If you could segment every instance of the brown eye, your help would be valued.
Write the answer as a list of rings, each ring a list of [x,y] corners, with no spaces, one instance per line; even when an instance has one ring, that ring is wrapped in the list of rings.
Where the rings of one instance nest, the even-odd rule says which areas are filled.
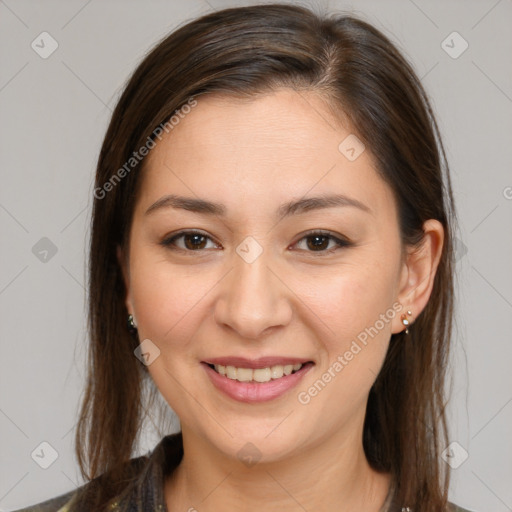
[[[307,244],[308,248],[312,248],[311,249],[316,251],[317,249],[321,250],[327,248],[329,244],[329,237],[322,235],[313,235],[306,238],[310,243]]]
[[[183,235],[184,244],[186,248],[191,250],[202,249],[204,248],[205,244],[206,237],[202,235],[196,234],[191,234],[189,235]]]
[[[315,253],[319,256],[331,254],[340,248],[352,246],[351,242],[341,239],[329,232],[313,231],[302,237],[296,245],[303,241],[306,241],[306,246],[303,250],[310,253]],[[161,242],[161,245],[170,249],[188,252],[203,252],[207,247],[208,241],[212,241],[210,237],[200,232],[192,231],[182,231]]]
[[[328,232],[317,231],[308,233],[301,239],[300,238],[299,243],[306,239],[306,252],[319,253],[318,255],[320,256],[333,253],[338,249],[343,247],[347,247],[352,244],[346,240],[343,240]],[[329,247],[330,242],[334,244],[333,246]]]
[[[200,251],[206,248],[207,241],[212,239],[202,233],[193,231],[183,231],[161,242],[163,246],[171,248],[190,252],[195,251]],[[181,245],[176,242],[181,239],[184,241]]]

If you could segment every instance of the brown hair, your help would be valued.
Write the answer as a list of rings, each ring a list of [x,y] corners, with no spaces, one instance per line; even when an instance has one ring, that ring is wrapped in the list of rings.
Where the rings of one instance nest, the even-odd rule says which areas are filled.
[[[396,502],[426,512],[446,509],[450,472],[439,456],[448,439],[445,411],[445,374],[452,328],[454,275],[453,239],[455,215],[448,164],[438,128],[427,95],[409,63],[386,36],[370,24],[351,15],[314,13],[309,8],[286,4],[270,4],[219,10],[183,25],[159,42],[138,66],[128,82],[116,106],[100,152],[96,173],[90,253],[89,312],[90,341],[87,384],[76,435],[76,451],[82,475],[89,479],[116,468],[131,458],[148,404],[142,397],[145,383],[155,392],[149,373],[133,354],[137,344],[126,328],[125,286],[116,255],[117,245],[126,248],[144,160],[136,164],[108,189],[104,186],[141,146],[156,139],[154,131],[192,97],[215,93],[248,98],[283,87],[317,92],[340,118],[345,115],[373,157],[379,173],[391,187],[397,202],[402,243],[416,245],[423,240],[422,224],[428,219],[439,219],[445,230],[444,245],[430,300],[411,327],[409,336],[394,333],[381,371],[370,392],[365,419],[363,443],[368,460],[375,469],[391,472],[396,483]],[[97,499],[102,503],[111,489]]]

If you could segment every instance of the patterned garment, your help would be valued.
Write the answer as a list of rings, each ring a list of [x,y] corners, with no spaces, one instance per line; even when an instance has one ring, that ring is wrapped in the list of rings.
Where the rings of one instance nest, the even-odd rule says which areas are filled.
[[[178,465],[182,458],[183,452],[181,432],[163,437],[153,451],[144,456],[131,459],[129,463],[133,468],[137,476],[121,493],[110,500],[109,510],[113,512],[168,512],[163,493],[164,478]],[[12,512],[93,512],[84,500],[79,500],[79,491],[86,489],[91,490],[100,483],[100,476],[76,489],[51,499],[29,507],[17,510]],[[390,488],[389,494],[383,507],[380,512],[413,512],[410,508],[398,506],[393,500],[394,489]],[[450,509],[446,512],[471,512],[450,503]]]

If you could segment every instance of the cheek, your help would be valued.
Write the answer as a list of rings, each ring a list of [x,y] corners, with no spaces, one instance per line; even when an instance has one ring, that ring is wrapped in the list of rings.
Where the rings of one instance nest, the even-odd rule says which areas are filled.
[[[323,355],[317,377],[324,383],[308,383],[317,386],[312,390],[313,396],[318,388],[323,391],[311,398],[312,410],[321,412],[322,404],[346,404],[340,408],[333,405],[333,416],[342,415],[363,403],[380,370],[385,358],[391,334],[392,320],[396,313],[392,307],[395,287],[394,276],[391,265],[385,268],[387,262],[383,261],[379,264],[345,266],[338,272],[331,273],[330,279],[310,278],[302,284],[302,299],[307,306],[321,322],[316,321],[316,325],[321,327],[323,335],[320,342]],[[306,394],[306,400],[309,394],[307,389],[302,389]]]
[[[314,379],[310,380],[299,390],[298,401],[313,418],[317,417],[321,420],[318,429],[336,428],[339,424],[349,420],[354,411],[362,407],[385,359],[391,333],[391,322],[396,313],[392,308],[394,287],[391,274],[375,267],[368,267],[368,271],[361,271],[359,266],[351,271],[347,268],[336,277],[326,280],[321,287],[318,280],[312,280],[310,289],[304,282],[302,287],[303,293],[302,298],[305,304],[314,314],[310,313],[311,318],[317,317],[322,321],[316,320],[316,325],[322,325],[322,333],[326,334],[319,340],[324,354]],[[325,407],[330,408],[331,414],[328,420],[323,413]]]
[[[168,262],[163,260],[159,261],[142,256],[135,260],[132,271],[131,288],[135,311],[137,312],[137,320],[142,330],[140,334],[160,345],[168,345],[172,342],[175,347],[186,344],[193,334],[193,329],[197,324],[197,316],[206,303],[208,290],[212,289],[215,283],[212,278],[211,284],[207,273],[192,269],[176,268]]]
[[[352,340],[358,338],[364,342],[364,333],[379,320],[379,316],[391,308],[395,286],[392,259],[377,258],[372,246],[372,251],[361,251],[349,264],[348,259],[343,264],[304,268],[297,266],[283,270],[288,285],[292,292],[282,300],[288,300],[296,311],[295,322],[311,329],[313,337],[323,345],[320,350],[328,352],[331,357],[347,350]],[[141,336],[148,338],[164,348],[172,347],[177,350],[187,347],[199,327],[212,319],[215,306],[215,295],[222,286],[222,279],[226,274],[225,270],[200,264],[182,265],[171,264],[163,255],[142,245],[131,253],[131,293]],[[379,328],[380,337],[388,340],[391,327],[389,322]],[[373,340],[376,336],[366,336]]]
[[[393,275],[389,268],[385,269],[376,263],[371,265],[356,265],[344,266],[337,271],[331,269],[324,275],[309,276],[306,280],[296,281],[296,290],[300,290],[299,294],[302,300],[321,321],[335,348],[344,340],[349,341],[369,327],[374,325],[381,317],[381,313],[391,315],[395,286]],[[391,323],[386,321],[383,327],[379,321],[378,328],[386,333],[391,331]]]

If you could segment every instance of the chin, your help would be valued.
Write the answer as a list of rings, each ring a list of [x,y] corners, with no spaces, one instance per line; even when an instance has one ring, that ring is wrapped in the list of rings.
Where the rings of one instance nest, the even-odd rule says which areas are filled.
[[[279,422],[273,422],[272,427],[265,421],[255,426],[255,420],[246,423],[240,422],[236,427],[230,426],[229,431],[233,437],[228,434],[215,438],[207,437],[210,443],[229,458],[236,459],[250,467],[256,463],[272,463],[285,460],[293,455],[307,440],[303,430],[295,433],[280,429]]]

